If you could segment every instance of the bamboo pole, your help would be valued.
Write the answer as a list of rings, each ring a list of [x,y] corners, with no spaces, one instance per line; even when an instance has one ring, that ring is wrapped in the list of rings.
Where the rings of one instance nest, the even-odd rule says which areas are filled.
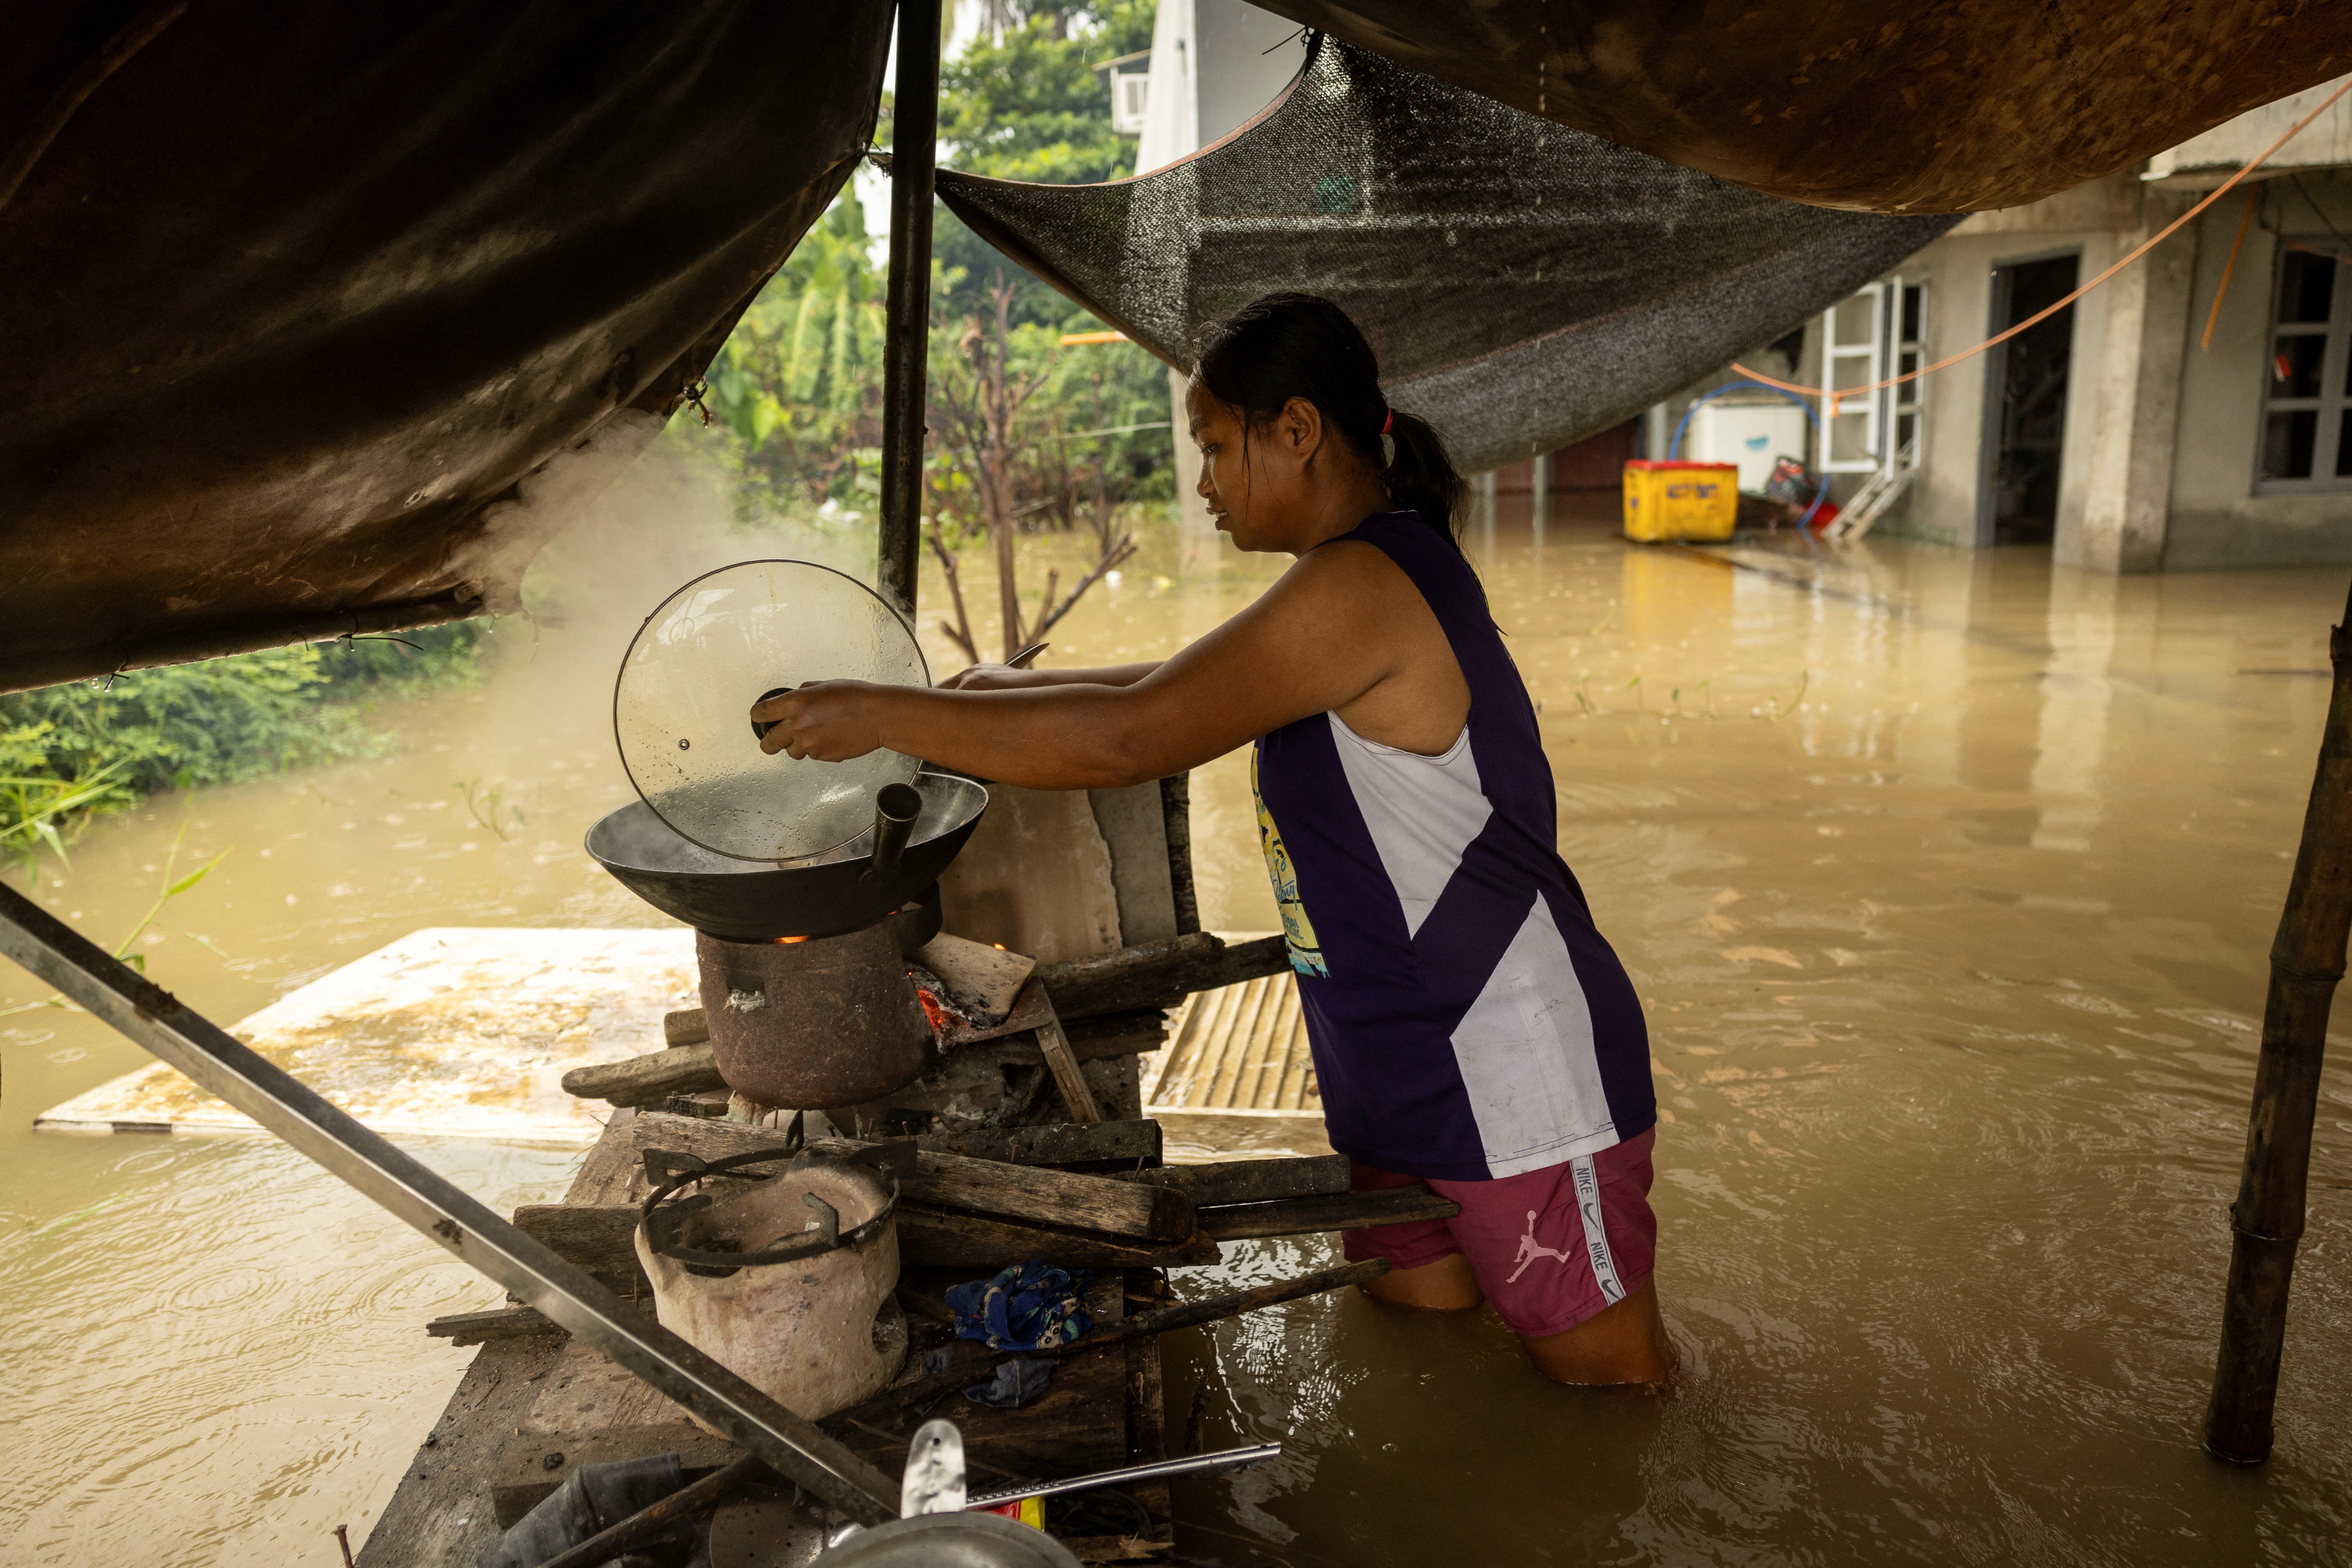
[[[887,285],[884,415],[877,587],[893,607],[911,618],[914,613],[920,527],[929,317],[933,186],[941,33],[941,0],[899,0],[896,82],[889,266]]]
[[[2296,1248],[2305,1226],[2306,1185],[2325,1043],[2333,994],[2346,969],[2347,933],[2352,933],[2352,599],[2347,599],[2345,624],[2331,628],[2332,693],[2299,849],[2271,958],[2271,971],[2241,1187],[2230,1212],[2233,1235],[2221,1344],[2202,1439],[2208,1453],[2232,1463],[2259,1464],[2269,1456],[2288,1297]]]

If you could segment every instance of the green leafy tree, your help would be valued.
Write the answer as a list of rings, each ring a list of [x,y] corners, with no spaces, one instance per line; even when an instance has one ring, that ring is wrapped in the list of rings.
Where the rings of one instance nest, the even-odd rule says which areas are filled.
[[[435,628],[235,656],[0,695],[0,859],[33,871],[44,849],[62,858],[74,836],[95,815],[130,805],[157,791],[232,781],[288,767],[372,752],[384,741],[362,718],[368,700],[471,678],[484,622],[469,621]]]
[[[935,216],[934,257],[940,262],[931,386],[933,432],[953,489],[933,488],[928,538],[947,575],[954,619],[942,626],[971,657],[979,656],[950,540],[984,533],[996,561],[1003,657],[1039,637],[1135,548],[1118,521],[1121,505],[1167,487],[1165,433],[1133,429],[1165,419],[1165,379],[1157,362],[1129,343],[1064,345],[1063,337],[1099,332],[1104,325],[1021,271],[942,207]],[[1148,47],[1156,6],[1146,0],[992,0],[983,36],[942,69],[940,123],[942,162],[971,173],[1038,183],[1096,183],[1132,173],[1134,144],[1112,130],[1107,89],[1094,64]],[[1020,529],[1076,528],[1082,521],[1095,533],[1096,560],[1066,594],[1051,571],[1031,613],[1018,584],[1014,536]]]
[[[1159,363],[1127,342],[1064,345],[1065,335],[1100,334],[1105,326],[995,252],[940,206],[935,212],[927,533],[947,574],[954,617],[945,629],[977,658],[957,567],[963,548],[985,538],[997,561],[1005,654],[1039,635],[1133,548],[1117,521],[1122,506],[1170,493],[1165,379]],[[709,369],[708,407],[723,433],[726,459],[742,474],[741,503],[784,510],[869,501],[878,490],[887,268],[854,193],[845,192],[763,289]],[[1112,131],[1108,90],[1094,64],[1149,46],[1154,0],[987,0],[981,37],[942,68],[940,160],[954,168],[1025,181],[1100,181],[1130,173],[1135,143]],[[1066,594],[1051,573],[1032,613],[1017,586],[1015,536],[1027,531],[1084,529],[1096,535],[1096,563]]]
[[[852,498],[862,473],[870,476],[880,442],[885,279],[855,192],[845,192],[805,237],[749,309],[709,372],[709,406],[740,440],[734,458],[751,492],[772,506]]]

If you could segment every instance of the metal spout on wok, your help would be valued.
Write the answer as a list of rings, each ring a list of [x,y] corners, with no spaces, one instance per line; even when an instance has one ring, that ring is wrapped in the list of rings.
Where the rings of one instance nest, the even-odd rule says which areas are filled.
[[[908,784],[891,784],[877,791],[873,850],[863,881],[874,882],[887,879],[897,873],[923,803],[921,795]]]

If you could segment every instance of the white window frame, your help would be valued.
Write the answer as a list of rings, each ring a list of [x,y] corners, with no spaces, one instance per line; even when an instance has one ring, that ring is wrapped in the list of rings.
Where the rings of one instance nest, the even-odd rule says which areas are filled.
[[[1822,449],[1816,470],[1823,474],[1876,472],[1882,466],[1883,394],[1876,393],[1836,399],[1841,382],[1862,387],[1885,379],[1888,339],[1885,318],[1886,285],[1874,281],[1826,310],[1822,316],[1822,367],[1819,407]],[[1858,342],[1840,342],[1840,323],[1859,315],[1868,331]],[[1850,429],[1857,421],[1862,427],[1853,456],[1839,457],[1841,428]],[[1841,377],[1841,366],[1853,365],[1852,375]]]
[[[1874,473],[1891,477],[1898,468],[1916,468],[1921,459],[1926,416],[1924,379],[1837,400],[1840,411],[1832,418],[1832,395],[1839,386],[1843,363],[1855,367],[1847,384],[1866,386],[1889,380],[1923,363],[1927,301],[1925,282],[1906,286],[1900,274],[1866,285],[1823,312],[1820,320],[1822,393],[1818,401],[1821,449],[1816,468],[1819,473]],[[1919,293],[1920,339],[1902,339],[1906,297],[1914,289]],[[1842,312],[1850,323],[1855,311],[1861,313],[1869,330],[1861,342],[1840,343],[1838,328]],[[1841,425],[1851,433],[1858,421],[1861,429],[1849,456],[1837,457]],[[1901,435],[1904,420],[1910,419],[1912,437],[1906,443]]]
[[[2352,279],[2339,263],[2332,285],[2329,320],[2324,323],[2283,323],[2279,320],[2285,271],[2296,252],[2281,244],[2273,267],[2263,330],[2261,358],[2262,395],[2257,400],[2255,438],[2252,458],[2252,494],[2267,496],[2327,493],[2352,490],[2352,475],[2335,472],[2345,458],[2339,450],[2346,413],[2352,410],[2352,394],[2347,394],[2347,379],[2352,373]],[[2271,415],[2311,410],[2316,415],[2311,476],[2298,479],[2266,477],[2263,466]],[[2316,397],[2294,398],[2273,396],[2277,382],[2273,368],[2281,340],[2289,337],[2325,337]],[[2296,237],[2302,243],[2325,250],[2327,237]]]

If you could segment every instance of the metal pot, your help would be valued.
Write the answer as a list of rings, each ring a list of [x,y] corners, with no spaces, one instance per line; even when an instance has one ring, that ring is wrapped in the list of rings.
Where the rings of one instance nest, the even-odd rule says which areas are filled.
[[[993,1514],[945,1512],[902,1519],[849,1535],[817,1558],[818,1568],[1079,1568],[1078,1561],[1062,1543],[1038,1530]]]
[[[968,840],[990,798],[984,786],[959,775],[925,771],[913,783],[920,804],[895,858],[888,856],[890,834],[872,832],[814,861],[781,865],[736,859],[702,848],[674,833],[642,799],[600,819],[586,837],[585,848],[610,873],[647,902],[705,933],[730,942],[768,942],[790,936],[831,937],[872,926],[925,893]]]

